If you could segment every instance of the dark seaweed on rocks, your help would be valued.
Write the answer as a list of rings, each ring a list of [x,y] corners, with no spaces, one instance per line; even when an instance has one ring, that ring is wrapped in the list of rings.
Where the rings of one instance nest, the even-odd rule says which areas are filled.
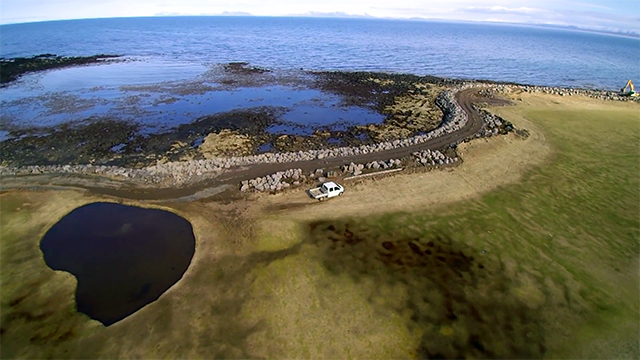
[[[282,110],[278,108],[263,107],[259,108],[246,109],[205,116],[197,119],[191,123],[182,125],[159,134],[143,135],[139,133],[139,125],[133,123],[106,119],[94,120],[88,123],[75,125],[67,124],[51,128],[39,128],[10,133],[14,137],[0,143],[0,164],[12,166],[41,165],[74,165],[87,164],[141,167],[155,164],[157,160],[164,158],[171,161],[179,160],[187,156],[196,157],[196,151],[190,144],[212,132],[218,132],[224,129],[235,130],[242,134],[254,136],[264,136],[266,128],[275,122]]]
[[[3,165],[42,165],[65,164],[82,164],[93,163],[100,159],[111,158],[114,154],[111,149],[115,146],[126,142],[135,135],[138,129],[138,125],[115,120],[102,120],[79,126],[73,126],[69,124],[64,124],[56,128],[25,130],[15,133],[19,137],[0,142],[0,159]]]
[[[421,77],[421,76],[406,74],[396,74],[369,72],[353,72],[331,71],[329,72],[313,72],[319,77],[316,86],[323,91],[337,94],[343,96],[345,100],[345,105],[352,106],[368,107],[382,114],[386,113],[386,108],[394,103],[395,98],[406,94],[413,89],[416,83],[423,82],[439,85],[443,85],[451,82],[446,79],[430,76]]]
[[[227,71],[233,74],[239,75],[260,74],[270,72],[270,70],[253,66],[248,66],[248,62],[231,62],[222,66]]]
[[[204,116],[191,123],[181,125],[176,128],[164,133],[145,136],[138,136],[127,145],[128,155],[125,161],[126,165],[139,167],[155,163],[155,159],[164,156],[171,161],[176,161],[188,155],[198,159],[196,149],[190,145],[213,132],[219,132],[225,129],[230,130],[259,139],[265,136],[265,129],[276,122],[284,109],[273,107],[261,107],[259,108],[244,109]],[[185,144],[176,149],[174,144]]]
[[[104,62],[110,59],[121,57],[121,55],[112,55],[102,54],[90,56],[70,57],[57,56],[54,54],[42,54],[31,57],[9,58],[11,59],[0,58],[0,83],[5,84],[16,80],[22,75],[26,73],[77,65],[84,65]]]

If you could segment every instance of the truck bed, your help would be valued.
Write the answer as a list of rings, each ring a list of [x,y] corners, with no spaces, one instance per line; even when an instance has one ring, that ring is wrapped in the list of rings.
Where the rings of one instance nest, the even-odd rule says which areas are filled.
[[[328,195],[322,192],[320,187],[316,187],[318,188],[313,188],[308,191],[311,196],[316,199],[327,196]]]

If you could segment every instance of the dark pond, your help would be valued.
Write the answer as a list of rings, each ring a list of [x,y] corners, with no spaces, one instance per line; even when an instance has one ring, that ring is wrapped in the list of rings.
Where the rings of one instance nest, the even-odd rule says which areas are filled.
[[[156,299],[180,279],[189,266],[195,250],[195,239],[191,225],[186,219],[167,211],[142,208],[111,203],[92,203],[76,209],[64,217],[46,233],[40,244],[46,264],[53,269],[66,271],[74,275],[78,282],[76,293],[77,310],[108,326],[130,315]]]

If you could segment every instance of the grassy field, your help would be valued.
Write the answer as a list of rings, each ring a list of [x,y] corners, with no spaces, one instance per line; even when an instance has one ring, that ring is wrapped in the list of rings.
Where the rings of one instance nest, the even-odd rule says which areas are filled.
[[[185,277],[159,299],[123,321],[106,328],[73,311],[74,277],[46,268],[37,247],[40,236],[63,215],[81,204],[105,199],[68,192],[5,192],[0,198],[2,357],[90,357],[379,358],[457,357],[640,358],[639,336],[640,166],[640,114],[638,105],[609,103],[575,97],[511,94],[518,105],[491,110],[532,132],[528,140],[510,136],[467,144],[460,149],[465,162],[455,170],[400,176],[350,185],[344,197],[323,203],[314,203],[295,192],[227,204],[204,202],[161,204],[192,221],[197,240],[196,255]]]
[[[322,262],[324,272],[282,271],[279,281],[257,282],[258,294],[264,291],[263,284],[288,294],[289,303],[301,289],[297,283],[305,282],[305,300],[324,296],[324,277],[345,276],[353,280],[350,288],[361,289],[358,300],[364,298],[381,314],[403,322],[411,333],[402,335],[419,340],[405,356],[488,357],[638,358],[639,351],[638,273],[640,198],[640,117],[637,105],[620,105],[579,98],[565,99],[549,96],[527,96],[514,107],[492,109],[521,126],[528,127],[536,138],[524,146],[504,139],[471,145],[479,158],[465,157],[465,165],[455,172],[391,178],[349,187],[350,193],[333,204],[289,206],[305,202],[299,194],[268,198],[260,239],[264,248],[277,248],[279,239],[284,248],[302,238],[307,256]],[[306,324],[306,312],[276,312],[269,308],[261,315],[272,320],[273,328],[279,329],[292,322]],[[292,354],[304,354],[301,347],[288,346]],[[475,161],[493,164],[491,170],[470,161]],[[327,316],[338,311],[326,305]],[[538,157],[523,162],[519,155]],[[501,178],[518,181],[506,185]],[[397,328],[393,336],[403,333]]]

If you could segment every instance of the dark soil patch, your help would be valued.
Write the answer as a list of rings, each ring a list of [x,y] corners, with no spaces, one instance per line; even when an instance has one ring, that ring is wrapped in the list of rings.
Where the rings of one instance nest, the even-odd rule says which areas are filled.
[[[93,203],[74,210],[59,221],[44,236],[40,244],[46,264],[53,269],[67,271],[74,275],[78,281],[76,296],[77,310],[108,326],[134,313],[149,303],[154,301],[181,278],[188,267],[195,251],[195,239],[191,225],[188,221],[170,212],[109,203]]]
[[[404,308],[391,307],[379,310],[404,312],[407,308],[411,310],[411,320],[408,325],[411,330],[420,329],[424,334],[418,353],[425,358],[540,358],[546,352],[538,313],[525,305],[510,292],[511,281],[503,274],[501,262],[485,257],[481,252],[443,234],[424,237],[408,238],[400,235],[391,237],[374,232],[371,226],[350,222],[325,221],[310,224],[310,239],[323,250],[324,265],[332,272],[349,274],[356,280],[366,277],[373,277],[382,287],[386,284],[403,284],[408,294]]]

